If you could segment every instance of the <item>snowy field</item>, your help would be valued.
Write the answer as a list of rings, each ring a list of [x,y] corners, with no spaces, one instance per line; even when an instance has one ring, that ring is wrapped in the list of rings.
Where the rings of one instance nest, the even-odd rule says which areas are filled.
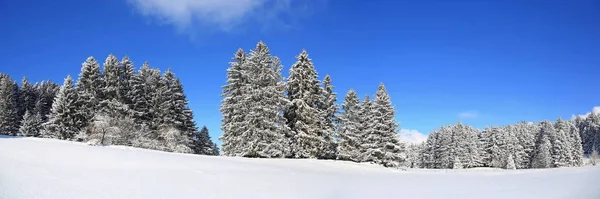
[[[412,170],[406,171],[382,168],[374,165],[332,161],[273,159],[255,159],[203,156],[162,152],[124,147],[94,147],[83,144],[64,141],[34,138],[0,137],[0,199],[9,199],[41,198],[48,199],[112,198],[192,198],[196,199],[259,198],[281,199],[286,198],[355,198],[360,199],[379,198],[461,198],[512,199],[516,198],[531,199],[600,199],[600,193],[600,167],[566,168],[560,169],[507,171],[488,169],[474,169],[458,171],[446,170]]]

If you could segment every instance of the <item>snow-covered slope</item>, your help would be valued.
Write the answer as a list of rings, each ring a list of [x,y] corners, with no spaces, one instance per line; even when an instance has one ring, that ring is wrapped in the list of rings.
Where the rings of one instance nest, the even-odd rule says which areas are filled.
[[[413,170],[405,171],[382,168],[372,165],[333,161],[276,159],[254,159],[223,157],[213,157],[170,153],[123,147],[93,147],[78,143],[46,139],[30,138],[0,137],[0,199],[43,198],[47,199],[92,198],[207,198],[273,198],[277,199],[286,198],[430,198],[518,198],[529,199],[533,198],[596,199],[600,198],[600,189],[597,182],[600,176],[600,167],[568,168],[559,169],[506,171],[482,169],[457,171],[448,170]]]

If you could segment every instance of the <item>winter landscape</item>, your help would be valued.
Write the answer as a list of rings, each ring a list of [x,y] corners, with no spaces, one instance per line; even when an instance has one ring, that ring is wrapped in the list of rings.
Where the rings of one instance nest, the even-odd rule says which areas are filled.
[[[370,3],[293,0],[133,0],[109,2],[64,2],[67,6],[95,8],[64,13],[62,5],[42,2],[32,5],[14,0],[0,2],[0,16],[8,36],[0,38],[0,60],[0,68],[0,199],[43,198],[53,199],[102,198],[439,198],[600,199],[600,94],[596,92],[598,84],[600,43],[596,29],[589,8],[599,5],[550,3],[540,8],[517,2],[453,3]],[[403,14],[418,20],[404,21]],[[322,20],[309,20],[314,13]],[[286,27],[275,33],[273,27]]]

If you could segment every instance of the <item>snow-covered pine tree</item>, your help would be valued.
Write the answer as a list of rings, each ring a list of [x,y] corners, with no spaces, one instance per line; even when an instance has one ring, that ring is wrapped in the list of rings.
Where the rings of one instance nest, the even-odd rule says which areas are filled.
[[[405,155],[405,148],[404,143],[400,142],[399,138],[397,134],[399,125],[395,119],[395,111],[390,98],[383,83],[381,83],[378,88],[372,106],[372,115],[371,131],[365,135],[361,147],[364,151],[361,156],[365,158],[364,160],[374,162],[389,167],[395,167],[400,165],[404,161],[403,158]]]
[[[103,65],[103,69],[104,73],[101,78],[102,82],[102,89],[101,87],[102,94],[102,98],[101,98],[99,110],[101,110],[106,107],[108,102],[109,104],[112,99],[119,99],[118,95],[119,91],[120,84],[119,63],[118,59],[111,53],[106,59]]]
[[[285,85],[281,75],[282,67],[279,58],[271,56],[269,48],[261,41],[257,44],[255,49],[250,52],[250,55],[245,63],[247,68],[248,82],[244,89],[249,89],[244,92],[243,100],[239,101],[250,109],[246,114],[243,123],[247,128],[236,138],[241,140],[241,146],[235,146],[236,151],[229,151],[229,155],[249,157],[283,157],[288,155],[289,145],[284,136],[290,130],[285,124],[285,119],[282,114],[283,109],[287,102],[284,96]]]
[[[82,121],[84,126],[87,126],[97,112],[99,107],[99,101],[102,97],[102,85],[101,74],[99,65],[94,57],[90,56],[82,64],[81,71],[79,75],[79,78],[76,84],[79,94],[79,98],[81,101],[80,107],[78,108],[81,113],[83,117]]]
[[[504,149],[505,153],[504,162],[508,165],[509,163],[509,157],[513,159],[511,161],[515,164],[515,168],[520,168],[518,169],[524,168],[520,166],[524,164],[522,161],[527,157],[527,155],[524,149],[521,145],[517,136],[518,133],[517,126],[510,125],[506,126],[504,132],[507,136],[504,136],[505,142]]]
[[[199,132],[195,133],[194,132],[194,136],[193,141],[194,145],[193,149],[196,154],[211,155],[215,155],[219,153],[218,151],[214,151],[215,149],[215,145],[212,141],[209,134],[208,128],[204,125]]]
[[[509,155],[506,162],[507,162],[505,169],[509,169],[513,170],[516,169],[516,164],[512,154],[510,155]]]
[[[78,133],[82,126],[80,113],[77,107],[80,107],[76,89],[73,85],[73,80],[71,76],[67,76],[56,97],[52,106],[52,107],[48,122],[44,123],[43,137],[63,139],[72,139]]]
[[[520,146],[522,147],[524,153],[520,160],[515,160],[515,162],[521,162],[515,166],[518,168],[531,168],[531,159],[533,155],[535,148],[535,135],[538,130],[536,125],[532,123],[528,125],[528,123],[523,121],[515,124],[515,129],[516,137]]]
[[[19,109],[18,102],[19,95],[18,91],[18,87],[16,83],[8,75],[0,73],[0,134],[9,135],[17,135],[19,127],[20,118],[18,118]]]
[[[579,130],[576,125],[576,121],[571,120],[569,122],[568,120],[569,130],[568,132],[569,136],[569,144],[571,147],[571,153],[572,161],[570,165],[573,166],[582,166],[583,164],[583,151]]]
[[[48,81],[43,81],[35,87],[37,97],[35,107],[33,112],[41,115],[42,119],[41,120],[44,124],[48,119],[48,115],[50,114],[53,102],[55,97],[60,89],[60,85],[54,82]]]
[[[582,129],[582,140],[584,152],[585,154],[589,154],[595,149],[600,147],[596,142],[600,142],[600,114],[596,114],[592,112],[581,123],[580,129]]]
[[[225,155],[234,156],[242,152],[241,148],[243,140],[240,139],[241,134],[247,130],[247,128],[245,121],[245,116],[249,111],[249,107],[242,103],[248,94],[242,92],[247,91],[251,91],[247,88],[248,79],[247,81],[248,74],[246,62],[247,54],[242,49],[238,49],[233,58],[229,68],[227,70],[227,76],[226,85],[222,87],[222,95],[223,99],[221,102],[220,111],[223,117],[221,121],[222,122],[221,129],[223,132],[221,137],[219,138],[222,142],[222,149]]]
[[[38,135],[41,128],[41,116],[38,114],[33,115],[29,110],[27,110],[24,115],[22,120],[21,121],[21,125],[19,129],[19,134],[20,136],[33,137]]]
[[[559,118],[554,125],[554,131],[551,131],[550,136],[552,147],[551,151],[554,167],[565,167],[569,166],[572,161],[571,153],[572,154],[571,146],[569,142],[568,132],[570,131],[567,122]]]
[[[325,123],[324,118],[324,114],[318,105],[323,104],[322,90],[318,76],[313,64],[306,51],[302,49],[302,52],[296,57],[297,61],[290,67],[286,90],[288,99],[291,103],[284,112],[284,116],[291,131],[291,135],[288,136],[291,141],[291,151],[294,157],[299,158],[322,158],[326,155],[326,151],[329,147],[331,138],[326,135],[323,128]]]
[[[366,135],[371,133],[372,131],[373,117],[372,118],[373,110],[373,103],[371,100],[369,95],[365,95],[363,101],[359,104],[360,108],[359,117],[360,122],[359,129],[359,137],[358,135],[359,140],[358,143],[360,143],[359,150],[360,148],[359,157],[359,162],[363,162],[368,161],[364,155],[366,154],[366,150],[363,146],[364,143],[365,145],[365,137]]]
[[[350,89],[348,93],[346,94],[345,99],[342,105],[342,111],[339,118],[339,130],[337,135],[338,141],[338,159],[343,160],[348,160],[358,162],[360,161],[359,157],[361,142],[361,115],[360,116],[361,109],[359,100],[358,96],[354,90]]]
[[[554,134],[554,128],[552,123],[548,121],[543,121],[539,123],[540,131],[537,135],[536,142],[536,146],[532,160],[532,168],[549,168],[554,166],[553,161],[551,150],[552,150],[552,145],[550,139],[551,135]]]
[[[31,84],[27,79],[26,77],[23,77],[19,91],[19,102],[21,103],[19,117],[23,117],[26,111],[30,111],[31,115],[35,116],[35,113],[32,113],[34,110],[37,96],[33,86]]]
[[[483,131],[479,134],[479,148],[482,166],[489,167],[491,167],[491,156],[490,152],[491,142],[491,128],[486,126]]]
[[[336,105],[337,98],[337,94],[333,90],[334,86],[331,85],[331,77],[328,75],[326,75],[323,81],[323,103],[321,103],[320,109],[324,116],[324,125],[322,125],[323,134],[326,138],[327,143],[328,147],[325,148],[325,152],[323,158],[328,159],[335,159],[337,151],[337,145],[334,139],[337,128],[338,121],[337,114],[339,110],[337,103]]]
[[[420,156],[421,158],[421,163],[420,167],[423,168],[434,168],[436,160],[435,161],[436,153],[435,155],[437,145],[437,141],[436,139],[438,135],[438,131],[434,130],[429,134],[425,143],[424,144],[423,149]]]
[[[457,156],[453,159],[452,168],[453,169],[463,169],[463,164],[461,162],[459,157]]]
[[[124,56],[121,61],[119,65],[120,80],[119,93],[119,101],[124,104],[131,108],[133,105],[133,92],[132,83],[135,72],[134,64],[133,63],[128,56]]]
[[[421,159],[420,155],[422,154],[423,144],[424,143],[420,143],[418,144],[408,144],[408,146],[406,146],[406,158],[405,162],[403,166],[410,168],[418,168],[421,163]]]
[[[148,62],[145,62],[138,72],[134,76],[132,83],[133,87],[133,107],[131,111],[133,112],[136,123],[146,125],[150,131],[156,131],[159,124],[153,122],[157,120],[156,112],[157,113],[160,102],[157,98],[160,85],[160,81],[161,77],[160,70],[150,68]],[[151,135],[157,136],[157,134],[153,134]]]
[[[500,127],[495,126],[490,129],[489,145],[488,143],[487,153],[490,155],[490,166],[493,167],[498,168],[502,168],[504,167],[506,163],[505,164],[506,151],[502,149],[506,148],[505,147],[505,136],[504,131],[505,130]]]

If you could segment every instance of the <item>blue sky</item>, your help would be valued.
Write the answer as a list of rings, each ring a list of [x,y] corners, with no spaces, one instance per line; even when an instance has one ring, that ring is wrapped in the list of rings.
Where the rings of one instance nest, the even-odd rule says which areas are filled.
[[[103,61],[110,52],[120,57],[128,54],[138,67],[146,60],[153,66],[165,70],[168,66],[181,78],[198,124],[208,126],[214,139],[220,135],[220,94],[230,59],[238,48],[251,49],[260,40],[265,41],[274,54],[283,59],[285,76],[296,55],[304,48],[309,52],[321,77],[330,73],[340,99],[352,87],[361,95],[374,94],[379,82],[385,82],[397,111],[397,118],[403,129],[427,133],[440,126],[461,121],[479,128],[489,125],[503,125],[522,121],[537,121],[586,113],[600,104],[600,11],[600,1],[590,0],[556,1],[443,1],[275,0],[74,0],[39,1],[28,0],[0,0],[0,71],[20,80],[23,75],[33,82],[48,79],[59,82],[68,74],[75,76],[79,73],[81,64],[90,55]]]

